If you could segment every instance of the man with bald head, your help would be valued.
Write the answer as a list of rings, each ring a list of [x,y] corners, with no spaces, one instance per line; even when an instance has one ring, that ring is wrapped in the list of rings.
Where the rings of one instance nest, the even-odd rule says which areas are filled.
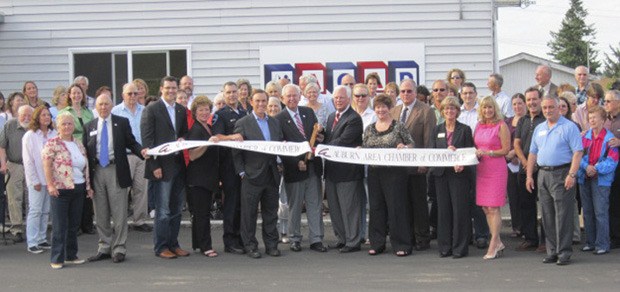
[[[584,103],[587,99],[587,95],[586,93],[589,86],[589,75],[588,68],[584,66],[579,66],[575,68],[574,76],[577,84],[575,91],[575,94],[577,98],[577,104],[580,105]]]
[[[130,124],[128,119],[111,114],[113,102],[111,98],[106,92],[97,97],[95,104],[99,117],[84,125],[85,133],[82,141],[86,148],[92,187],[96,191],[93,199],[96,222],[99,239],[98,253],[94,256],[90,257],[88,261],[97,261],[111,258],[114,263],[124,262],[126,251],[127,227],[128,189],[132,184],[127,156],[127,149],[137,156],[143,157],[142,146],[136,140],[131,130]],[[109,223],[113,220],[113,226]]]
[[[536,87],[543,92],[543,96],[553,96],[557,97],[557,86],[551,82],[552,72],[551,68],[546,65],[541,65],[536,68],[535,74],[535,79],[537,83],[535,86]]]
[[[179,89],[183,91],[187,94],[188,100],[187,108],[190,108],[194,98],[194,83],[193,78],[187,75],[184,75],[180,80],[179,85]]]
[[[341,85],[347,86],[351,88],[351,90],[353,90],[353,86],[356,84],[355,79],[353,75],[346,73],[342,78],[340,84]]]
[[[148,180],[144,178],[145,164],[145,159],[128,151],[127,156],[129,164],[129,168],[132,180],[131,191],[131,203],[130,207],[132,211],[132,215],[129,219],[134,223],[130,226],[132,230],[143,232],[148,232],[152,231],[152,227],[145,222],[148,218],[148,197],[147,193],[148,185]],[[113,107],[111,114],[118,116],[123,117],[129,120],[131,131],[138,143],[142,144],[140,125],[140,121],[145,107],[138,102],[138,90],[136,85],[130,82],[124,85],[122,95],[124,101]]]
[[[14,235],[13,242],[23,242],[23,214],[22,207],[26,190],[25,174],[22,157],[22,138],[27,131],[34,109],[28,105],[23,105],[18,108],[18,115],[17,119],[12,119],[6,122],[0,134],[0,170],[3,174],[10,173],[10,179],[6,185],[9,214],[11,225],[10,232]]]

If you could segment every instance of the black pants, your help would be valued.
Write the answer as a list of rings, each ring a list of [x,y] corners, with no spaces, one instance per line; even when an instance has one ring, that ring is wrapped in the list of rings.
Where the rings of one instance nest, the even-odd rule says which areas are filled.
[[[512,173],[509,169],[508,178],[507,189],[507,193],[509,201],[512,230],[522,233],[521,212],[521,197],[518,190],[518,173]]]
[[[437,240],[440,253],[451,253],[464,256],[468,254],[468,245],[470,240],[472,227],[471,212],[471,206],[473,199],[470,189],[470,185],[471,181],[467,174],[457,174],[452,170],[446,168],[444,175],[435,177],[435,185],[437,193],[438,219]]]
[[[223,221],[224,225],[223,242],[226,247],[230,246],[232,247],[241,248],[243,245],[240,235],[240,200],[241,184],[239,175],[235,173],[234,167],[231,160],[225,162],[223,162],[222,181],[224,194],[223,203]]]
[[[86,194],[84,194],[85,198],[83,201],[83,212],[82,212],[80,228],[85,233],[89,231],[94,229],[93,219],[94,213],[93,202],[91,198],[86,197]]]
[[[541,226],[541,238],[539,238],[537,228],[537,186],[537,173],[534,173],[533,178],[535,187],[532,193],[528,192],[526,188],[526,174],[522,173],[519,173],[517,183],[518,194],[520,198],[520,206],[522,230],[525,240],[534,244],[544,243],[544,232]]]
[[[402,251],[411,252],[412,248],[410,219],[409,208],[403,203],[406,199],[407,183],[406,184],[407,175],[402,168],[396,167],[369,167],[368,172],[369,205],[370,215],[368,232],[372,248],[376,250],[385,246],[389,225],[390,242],[394,251]]]
[[[610,232],[611,246],[620,245],[620,165],[616,167],[615,173],[614,180],[611,186],[609,198],[609,210]]]
[[[427,185],[426,176],[423,174],[419,174],[413,175],[409,174],[407,180],[408,181],[407,190],[408,196],[407,200],[412,221],[410,226],[413,226],[412,243],[426,244],[430,243],[429,217],[427,194]]]
[[[262,235],[266,250],[277,248],[279,237],[277,229],[277,213],[279,206],[279,197],[278,186],[272,177],[268,183],[261,185],[255,185],[248,179],[242,180],[241,193],[241,235],[246,251],[252,251],[258,249],[258,242],[255,235],[256,231],[258,207],[260,202],[262,218]]]
[[[436,196],[435,180],[435,176],[428,172],[427,175],[427,192],[430,205],[429,218],[429,223],[430,227],[433,227],[437,231],[437,222],[438,220]]]
[[[198,249],[202,252],[204,252],[212,249],[212,242],[210,226],[210,213],[212,205],[213,192],[203,187],[195,186],[189,186],[188,191],[188,201],[189,207],[192,217],[192,249]]]

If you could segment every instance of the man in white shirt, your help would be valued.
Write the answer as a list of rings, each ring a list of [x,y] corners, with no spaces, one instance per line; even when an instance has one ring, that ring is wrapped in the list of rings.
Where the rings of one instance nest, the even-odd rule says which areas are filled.
[[[502,88],[504,81],[503,76],[499,74],[495,73],[489,76],[487,84],[488,88],[492,91],[492,95],[495,99],[500,108],[501,111],[505,118],[508,118],[514,116],[514,114],[511,103],[511,98],[503,90],[502,92]]]

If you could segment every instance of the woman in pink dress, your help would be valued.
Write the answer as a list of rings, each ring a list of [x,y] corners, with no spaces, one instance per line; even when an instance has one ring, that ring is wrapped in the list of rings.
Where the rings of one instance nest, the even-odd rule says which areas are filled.
[[[494,259],[501,255],[505,247],[500,238],[500,232],[502,223],[500,208],[505,204],[506,198],[506,188],[508,175],[504,157],[510,151],[510,133],[508,128],[504,121],[499,107],[495,101],[490,95],[481,99],[478,110],[478,116],[479,122],[474,133],[474,143],[477,150],[477,155],[480,161],[477,166],[476,189],[476,204],[482,207],[487,219],[491,234],[491,238],[487,253],[483,258],[485,259]]]

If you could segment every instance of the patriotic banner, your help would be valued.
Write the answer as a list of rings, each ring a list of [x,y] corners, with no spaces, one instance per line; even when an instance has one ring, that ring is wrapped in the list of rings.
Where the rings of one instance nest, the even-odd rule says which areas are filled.
[[[307,142],[290,142],[268,141],[245,141],[241,142],[235,141],[224,141],[216,142],[189,140],[185,140],[181,141],[169,142],[148,150],[147,154],[151,156],[157,156],[168,155],[178,151],[203,146],[218,146],[250,151],[282,156],[298,156],[312,151],[312,150]]]
[[[352,148],[319,144],[315,151],[315,155],[331,161],[345,163],[367,165],[390,166],[401,166],[408,167],[417,166],[440,167],[448,167],[458,165],[464,166],[478,164],[475,148],[464,148],[454,151],[446,149],[433,149],[411,148],[400,149],[392,148]]]

